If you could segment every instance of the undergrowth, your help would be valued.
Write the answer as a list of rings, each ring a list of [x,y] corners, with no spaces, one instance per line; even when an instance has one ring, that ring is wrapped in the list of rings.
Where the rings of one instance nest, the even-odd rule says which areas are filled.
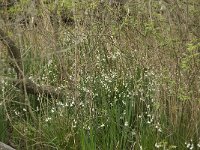
[[[54,3],[45,4],[35,8],[39,14],[37,25],[28,22],[26,26],[12,27],[10,36],[16,35],[15,40],[22,53],[24,74],[35,83],[39,85],[50,85],[62,90],[65,96],[59,98],[49,97],[41,93],[37,95],[32,95],[20,90],[13,85],[13,80],[16,76],[15,71],[7,65],[9,61],[6,54],[1,51],[2,65],[3,69],[0,73],[1,80],[0,103],[0,141],[10,140],[19,149],[28,149],[39,150],[46,149],[53,150],[74,149],[93,150],[98,149],[103,150],[112,149],[121,150],[134,149],[138,150],[171,149],[177,149],[181,150],[188,149],[200,150],[200,93],[199,39],[196,35],[198,26],[192,29],[188,26],[193,26],[198,13],[197,5],[188,4],[180,2],[177,6],[173,2],[167,3],[163,2],[141,1],[128,2],[124,5],[117,6],[97,1],[85,1],[74,3],[69,1],[64,4],[60,3],[57,10],[53,7]],[[63,10],[61,6],[73,15],[74,23],[69,26],[61,23]],[[52,22],[52,14],[48,14],[55,9],[54,15],[59,18],[57,29]],[[20,2],[17,7],[21,6],[19,12],[29,12],[25,0],[20,6]],[[36,120],[31,117],[26,100],[28,100]],[[17,12],[13,6],[12,11],[17,16]],[[5,21],[3,25],[8,26]],[[194,4],[199,3],[193,0]],[[7,48],[2,46],[3,50]]]

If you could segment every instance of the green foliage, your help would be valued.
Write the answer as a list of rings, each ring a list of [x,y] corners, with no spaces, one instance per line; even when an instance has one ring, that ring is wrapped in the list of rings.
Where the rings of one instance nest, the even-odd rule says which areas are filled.
[[[151,117],[152,109],[152,103],[153,91],[148,87],[152,86],[153,78],[149,76],[147,71],[145,71],[139,67],[135,70],[135,74],[131,77],[124,77],[121,79],[116,73],[108,74],[99,74],[93,77],[89,77],[81,79],[80,92],[80,99],[78,103],[70,100],[65,103],[60,102],[53,106],[49,106],[48,115],[42,115],[40,126],[40,131],[36,131],[38,130],[30,124],[26,124],[25,130],[20,124],[15,124],[15,128],[20,131],[23,129],[24,134],[30,146],[32,142],[28,140],[34,138],[40,134],[45,142],[49,144],[49,146],[54,146],[60,149],[78,148],[80,146],[81,149],[126,149],[133,146],[137,135],[143,130],[148,127],[148,123],[153,121]],[[141,115],[141,121],[136,120]],[[87,95],[91,92],[92,94],[90,98]],[[73,143],[74,140],[77,143]]]
[[[198,17],[197,2],[193,0],[195,6],[181,2],[172,2],[164,3],[166,11],[160,9],[161,4],[156,1],[130,1],[124,6],[117,6],[97,1],[79,1],[65,0],[56,2],[54,1],[46,1],[34,11],[39,12],[34,19],[38,19],[39,24],[31,28],[27,27],[18,27],[7,32],[15,40],[22,53],[24,75],[39,85],[53,86],[64,91],[65,97],[56,99],[44,96],[42,92],[38,95],[30,95],[23,90],[17,89],[10,80],[15,79],[15,71],[6,66],[0,75],[11,78],[2,78],[0,97],[0,140],[6,139],[7,123],[7,118],[13,127],[12,142],[16,144],[18,149],[81,149],[85,150],[106,149],[115,149],[119,150],[140,149],[152,150],[157,149],[199,149],[199,127],[200,123],[199,112],[199,84],[200,45],[197,32],[198,23],[194,24],[193,16]],[[22,0],[13,6],[7,9],[9,15],[14,15],[26,14],[29,8],[29,0]],[[63,14],[70,14],[76,23],[72,26],[65,26],[61,24],[54,30],[52,23],[52,12],[56,10],[54,17],[59,17],[55,20],[60,21]],[[31,119],[27,101],[29,102],[36,120]],[[68,76],[61,78],[66,71]],[[10,28],[5,22],[6,28]],[[20,35],[15,38],[15,34]]]
[[[187,52],[185,54],[181,64],[182,69],[186,71],[190,69],[192,66],[193,68],[194,62],[194,61],[198,61],[195,63],[199,63],[200,61],[199,62],[200,54],[199,50],[200,48],[200,41],[199,43],[197,39],[195,39],[195,40],[188,44],[187,47]]]

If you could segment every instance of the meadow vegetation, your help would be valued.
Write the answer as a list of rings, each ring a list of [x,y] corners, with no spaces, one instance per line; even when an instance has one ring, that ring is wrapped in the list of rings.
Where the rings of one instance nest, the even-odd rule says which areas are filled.
[[[2,0],[0,4],[0,107],[0,140],[18,149],[37,150],[62,150],[66,149],[83,150],[153,150],[157,149],[164,150],[176,149],[181,150],[200,150],[200,0],[194,0],[130,0],[123,4],[98,0],[63,0],[41,0],[35,1],[27,0],[19,0],[10,6],[7,1]],[[16,48],[21,56],[16,57],[12,50]],[[9,44],[8,37],[13,43]]]

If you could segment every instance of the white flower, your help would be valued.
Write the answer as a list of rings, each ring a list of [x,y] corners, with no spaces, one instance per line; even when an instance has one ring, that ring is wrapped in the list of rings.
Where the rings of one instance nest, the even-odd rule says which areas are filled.
[[[58,102],[57,105],[63,106],[65,105],[61,102]]]
[[[188,143],[186,147],[189,148],[190,148],[190,143]]]
[[[155,142],[155,147],[158,148],[162,147],[161,146],[160,144],[156,143]]]
[[[124,110],[123,115],[126,115],[126,110]]]
[[[143,149],[141,145],[140,148],[140,150],[142,150]]]
[[[195,145],[191,144],[190,149],[191,150],[195,147],[193,146]]]
[[[74,119],[72,123],[72,127],[75,128],[77,124],[77,121]]]
[[[123,124],[126,126],[128,126],[128,121],[127,121]]]
[[[68,103],[66,103],[65,106],[68,107]]]
[[[101,128],[105,126],[105,124],[101,124],[100,126]]]
[[[75,104],[73,100],[70,104],[70,107],[73,107]]]
[[[136,132],[134,130],[130,133],[132,133],[132,135],[136,135]]]
[[[79,105],[82,107],[84,107],[84,103],[82,102],[81,101]]]
[[[50,59],[48,62],[48,66],[50,66],[51,65],[53,61]]]
[[[52,108],[51,111],[53,114],[55,112],[55,108]]]
[[[15,110],[14,113],[15,111],[15,115],[20,115],[20,113],[19,112]]]
[[[198,147],[200,148],[200,143],[198,143],[197,146]]]
[[[47,122],[53,118],[47,117],[45,120],[45,122]]]

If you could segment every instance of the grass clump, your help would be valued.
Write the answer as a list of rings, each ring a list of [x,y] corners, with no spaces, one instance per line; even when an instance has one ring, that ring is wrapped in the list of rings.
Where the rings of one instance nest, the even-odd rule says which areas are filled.
[[[23,75],[38,85],[48,87],[55,87],[55,91],[62,91],[62,96],[55,97],[50,95],[46,95],[42,92],[35,94],[28,93],[25,88],[20,89],[16,87],[16,72],[7,63],[11,60],[6,53],[0,52],[2,60],[0,75],[1,82],[0,117],[0,141],[11,141],[17,149],[60,149],[77,149],[90,150],[101,149],[105,150],[110,149],[124,150],[129,149],[145,149],[149,150],[160,149],[178,149],[183,150],[191,149],[198,150],[200,146],[200,114],[199,95],[200,90],[199,59],[199,49],[198,26],[196,20],[200,20],[198,16],[198,2],[194,0],[190,3],[180,2],[132,1],[122,4],[93,1],[84,1],[75,3],[71,1],[64,3],[60,2],[56,3],[50,2],[35,4],[32,9],[37,10],[31,17],[33,22],[29,22],[16,28],[8,25],[14,21],[3,19],[3,23],[9,34],[21,51],[23,67]],[[30,13],[29,8],[24,1],[23,5],[18,4],[21,11]],[[70,18],[70,23],[63,22],[63,16]],[[70,11],[69,15],[65,13],[65,8]],[[6,51],[6,45],[0,47]],[[13,15],[9,13],[9,8],[6,15]],[[15,12],[14,17],[20,15]],[[1,16],[5,14],[0,11]]]

